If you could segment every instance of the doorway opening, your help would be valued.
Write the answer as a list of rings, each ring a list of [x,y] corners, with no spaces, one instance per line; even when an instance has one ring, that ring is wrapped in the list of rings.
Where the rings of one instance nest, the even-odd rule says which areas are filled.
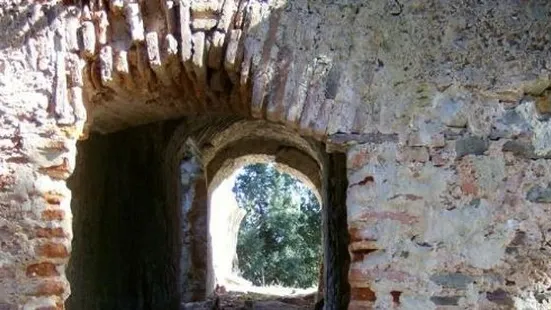
[[[239,160],[247,163],[235,170],[211,192],[210,201],[211,216],[209,225],[212,243],[214,269],[217,287],[226,291],[245,293],[249,292],[275,296],[301,296],[314,299],[320,278],[322,250],[321,204],[318,190],[308,178],[300,172],[287,166],[270,161],[261,161],[258,157],[251,156]]]
[[[346,218],[346,159],[343,153],[327,153],[325,143],[300,136],[297,132],[283,125],[258,120],[221,118],[197,118],[148,124],[105,135],[94,134],[78,145],[77,167],[68,184],[72,192],[73,232],[72,255],[67,272],[73,293],[66,303],[67,309],[180,309],[184,304],[204,301],[216,294],[215,250],[212,236],[209,232],[209,221],[219,216],[210,209],[209,195],[227,177],[247,164],[241,159],[255,159],[248,163],[274,162],[277,167],[282,167],[311,188],[322,206],[319,228],[323,241],[323,272],[319,286],[318,298],[325,298],[326,309],[344,309],[348,303],[349,289],[347,278],[349,257]],[[269,285],[278,281],[263,281]],[[313,270],[317,278],[320,272]]]

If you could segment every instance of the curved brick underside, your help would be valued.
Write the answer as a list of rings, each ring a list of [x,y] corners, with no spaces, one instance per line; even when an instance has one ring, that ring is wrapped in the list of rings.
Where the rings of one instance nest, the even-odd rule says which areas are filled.
[[[423,113],[433,95],[455,84],[479,97],[505,101],[518,100],[531,82],[548,75],[550,51],[544,47],[550,43],[546,14],[550,4],[543,1],[518,5],[511,3],[481,3],[474,7],[465,3],[446,4],[438,1],[419,1],[403,4],[391,1],[359,2],[258,1],[254,0],[162,1],[100,1],[94,0],[81,7],[70,7],[61,14],[65,36],[57,56],[57,69],[69,74],[66,82],[62,73],[57,81],[59,87],[68,86],[67,95],[59,89],[56,103],[61,114],[81,105],[82,100],[88,112],[88,122],[93,130],[108,132],[135,125],[184,115],[217,114],[249,115],[282,123],[320,137],[337,132],[403,132],[414,113]],[[70,120],[71,115],[60,115]]]

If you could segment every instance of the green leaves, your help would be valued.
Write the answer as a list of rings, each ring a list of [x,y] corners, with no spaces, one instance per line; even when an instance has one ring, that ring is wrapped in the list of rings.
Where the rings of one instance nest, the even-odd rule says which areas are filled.
[[[310,287],[316,284],[317,280],[319,259],[321,254],[321,230],[320,207],[316,197],[304,184],[287,174],[281,173],[271,165],[261,164],[254,164],[244,168],[242,173],[237,177],[233,190],[239,206],[247,211],[246,215],[239,233],[237,251],[239,262],[239,268],[245,278],[251,281],[256,285],[268,285],[272,284],[295,287]]]

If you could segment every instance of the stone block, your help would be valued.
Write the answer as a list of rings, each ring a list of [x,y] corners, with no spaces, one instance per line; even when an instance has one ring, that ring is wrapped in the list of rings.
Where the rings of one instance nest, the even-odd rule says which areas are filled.
[[[453,160],[455,156],[453,149],[450,149],[446,147],[447,148],[434,148],[429,150],[430,161],[431,161],[434,166],[438,167],[445,166],[453,162]]]
[[[443,274],[436,274],[431,276],[430,279],[433,282],[446,288],[460,289],[461,290],[467,289],[467,286],[475,280],[470,276],[459,273],[445,273]]]
[[[548,187],[543,187],[539,185],[536,185],[530,188],[526,195],[526,199],[529,201],[536,203],[551,203],[551,183],[546,186]]]
[[[470,136],[457,140],[455,145],[456,157],[459,158],[463,157],[467,155],[483,155],[488,150],[489,146],[489,141],[483,138],[474,136]]]
[[[415,162],[424,163],[429,161],[429,153],[426,147],[404,147],[400,149],[397,155],[397,160],[400,162]]]
[[[538,120],[543,121],[548,120],[551,116],[551,90],[547,90],[543,95],[536,98],[534,102],[536,113],[537,111],[537,116]]]
[[[490,134],[490,139],[511,138],[515,138],[521,136],[531,136],[531,126],[529,122],[522,113],[520,113],[515,109],[504,111],[503,116],[496,120],[492,127]]]
[[[447,306],[457,306],[460,298],[462,297],[460,296],[434,296],[429,299],[436,305]]]
[[[490,301],[497,304],[501,305],[510,306],[514,306],[514,302],[509,293],[500,288],[492,292],[487,292],[486,294],[486,298]]]
[[[440,147],[444,147],[445,145],[445,139],[443,135],[438,133],[430,136],[426,136],[424,137],[420,135],[422,134],[417,133],[413,133],[408,140],[408,145],[413,146],[417,146]]]
[[[461,98],[460,96],[454,96],[447,94],[438,94],[433,100],[436,111],[442,122],[447,126],[452,127],[456,127],[461,128],[466,127],[467,123],[467,115],[466,111],[467,107],[465,102],[465,98]]]
[[[511,152],[513,155],[530,159],[536,159],[540,156],[536,156],[534,148],[530,141],[514,140],[508,141],[502,146],[502,152]]]

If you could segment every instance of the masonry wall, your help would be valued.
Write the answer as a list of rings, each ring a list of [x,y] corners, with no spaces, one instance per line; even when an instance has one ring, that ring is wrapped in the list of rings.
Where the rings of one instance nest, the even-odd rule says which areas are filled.
[[[166,204],[165,195],[166,182],[163,170],[164,147],[160,124],[139,127],[109,135],[92,135],[89,139],[78,144],[77,168],[68,183],[73,195],[72,203],[74,237],[71,258],[68,269],[68,278],[71,284],[72,293],[66,304],[67,309],[176,309],[179,304],[178,278],[179,274],[179,211],[176,204]]]
[[[432,119],[432,123],[419,122],[427,127],[417,127],[403,135],[403,140],[372,142],[354,146],[348,153],[348,227],[351,239],[350,248],[352,263],[349,275],[352,292],[351,310],[378,307],[382,309],[442,309],[447,306],[456,309],[549,309],[551,305],[551,283],[549,259],[551,255],[551,224],[549,220],[551,201],[551,162],[546,152],[534,152],[534,146],[543,143],[539,138],[542,126],[548,126],[545,120],[540,120],[529,102],[511,106],[497,103],[484,109],[464,108],[459,100],[453,99],[453,109]],[[443,102],[438,95],[434,100],[436,107]]]
[[[65,182],[75,167],[75,145],[85,123],[93,131],[111,132],[149,122],[216,111],[243,114],[287,124],[345,150],[350,145],[348,157],[349,172],[348,211],[353,265],[350,273],[352,307],[375,305],[430,309],[442,306],[549,309],[548,230],[551,111],[549,1],[441,1],[435,0],[401,1],[299,1],[93,1],[48,1],[12,0],[0,2],[0,309],[60,309],[71,292],[64,272],[71,253],[72,230],[71,195]],[[142,147],[132,146],[140,154]]]
[[[68,85],[65,78],[65,54],[60,44],[62,37],[54,35],[56,29],[61,28],[61,4],[43,2],[44,6],[33,1],[1,1],[0,6],[0,210],[0,309],[61,309],[70,292],[69,284],[65,277],[65,269],[71,252],[72,220],[70,206],[71,194],[65,183],[75,164],[75,144],[84,122],[85,114],[82,102],[74,101],[68,110]],[[70,84],[73,94],[78,94],[81,85]]]

